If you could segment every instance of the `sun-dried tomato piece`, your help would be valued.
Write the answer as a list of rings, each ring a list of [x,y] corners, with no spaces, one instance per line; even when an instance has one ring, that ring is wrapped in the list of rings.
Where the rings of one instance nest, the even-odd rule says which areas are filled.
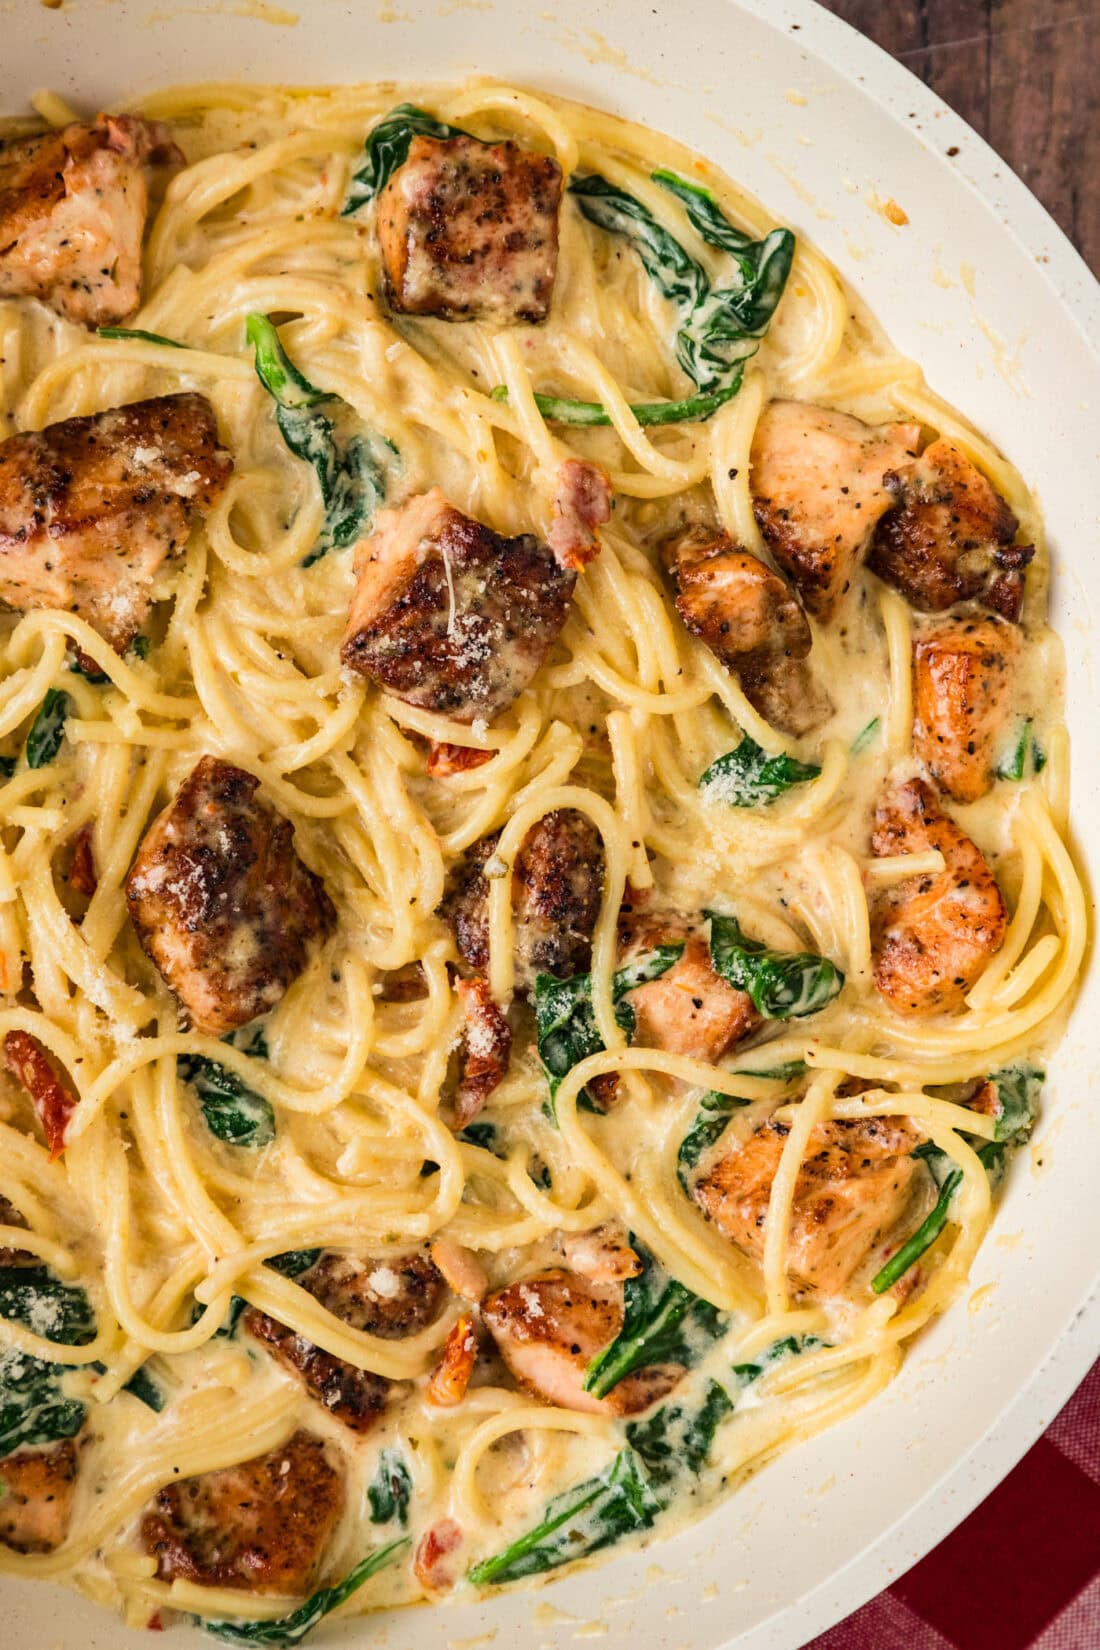
[[[432,741],[427,758],[426,769],[428,775],[438,780],[482,766],[498,754],[492,749],[483,749],[442,741]]]
[[[38,1040],[26,1032],[13,1030],[4,1037],[4,1057],[8,1068],[26,1090],[32,1101],[36,1115],[44,1131],[52,1162],[63,1152],[68,1124],[79,1100],[59,1077],[46,1051]]]
[[[478,1341],[471,1314],[463,1314],[455,1322],[445,1341],[440,1359],[433,1371],[428,1383],[427,1392],[428,1402],[439,1407],[456,1407],[465,1395],[478,1356]]]

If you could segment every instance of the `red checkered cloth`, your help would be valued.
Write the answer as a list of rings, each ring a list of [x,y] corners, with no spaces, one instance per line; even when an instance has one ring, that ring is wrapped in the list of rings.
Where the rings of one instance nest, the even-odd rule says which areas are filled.
[[[1051,1426],[1005,1481],[954,1532],[888,1590],[807,1646],[803,1650],[1100,1650],[1100,1362]]]

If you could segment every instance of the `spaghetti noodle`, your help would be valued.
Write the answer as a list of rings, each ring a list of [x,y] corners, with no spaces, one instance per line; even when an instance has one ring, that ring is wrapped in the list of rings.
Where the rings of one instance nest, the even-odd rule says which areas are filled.
[[[0,1375],[25,1356],[63,1368],[62,1389],[90,1412],[70,1532],[54,1551],[17,1553],[0,1543],[0,1571],[69,1580],[139,1624],[166,1607],[229,1623],[286,1616],[295,1601],[160,1579],[134,1539],[140,1513],[160,1487],[279,1447],[300,1424],[325,1435],[351,1486],[325,1574],[341,1576],[381,1539],[369,1492],[387,1455],[400,1454],[414,1539],[451,1518],[464,1533],[463,1571],[484,1584],[513,1573],[490,1562],[574,1484],[611,1483],[627,1447],[621,1419],[528,1401],[498,1371],[450,1409],[428,1403],[424,1383],[460,1311],[456,1304],[404,1340],[356,1330],[267,1260],[300,1250],[400,1255],[441,1237],[468,1246],[498,1283],[552,1263],[565,1236],[617,1220],[671,1282],[725,1318],[676,1391],[684,1414],[706,1399],[723,1411],[690,1504],[867,1401],[895,1374],[905,1342],[956,1298],[991,1217],[990,1120],[949,1087],[1039,1059],[1057,1038],[1079,977],[1087,934],[1085,900],[1065,840],[1069,754],[1060,716],[1061,653],[1044,621],[1047,566],[1037,505],[1012,466],[927,388],[825,261],[800,239],[783,301],[733,397],[705,420],[645,427],[631,408],[683,395],[670,306],[635,258],[567,205],[552,310],[543,326],[452,325],[388,312],[369,214],[340,216],[366,133],[397,99],[391,86],[294,91],[208,84],[157,93],[142,112],[167,123],[189,159],[159,203],[147,242],[144,300],[126,336],[96,337],[23,300],[0,300],[0,429],[28,429],[186,388],[208,396],[235,467],[225,493],[159,577],[149,655],[120,657],[83,618],[53,608],[3,618],[0,734],[14,753],[51,689],[70,700],[57,755],[0,786],[0,1035],[27,1033],[64,1069],[76,1100],[62,1159],[52,1160],[14,1083],[0,1095],[0,1239],[86,1291],[95,1326],[79,1343],[54,1338],[49,1313],[0,1320]],[[883,784],[914,774],[911,615],[901,596],[859,571],[842,624],[814,625],[814,666],[835,700],[824,734],[785,739],[677,615],[653,550],[691,507],[710,508],[735,543],[766,557],[750,494],[750,451],[761,411],[775,397],[827,405],[871,423],[906,417],[955,443],[994,483],[1039,549],[1027,586],[1017,707],[1046,758],[962,811],[1013,911],[1005,942],[956,1014],[915,1021],[898,1015],[875,990],[868,898],[906,877],[942,871],[940,853],[871,859],[868,825]],[[508,711],[472,726],[372,690],[338,661],[354,575],[346,551],[309,562],[325,513],[316,477],[283,440],[244,336],[249,315],[275,316],[287,355],[399,454],[401,495],[438,485],[455,507],[509,535],[549,533],[559,465],[576,454],[606,470],[617,506],[553,655]],[[267,1057],[185,1029],[128,923],[124,882],[149,819],[206,753],[255,774],[337,907],[337,931],[263,1025]],[[560,1078],[552,1107],[528,1022],[478,1130],[458,1135],[444,1121],[449,1064],[462,1030],[451,937],[437,915],[449,875],[471,845],[500,830],[488,901],[489,987],[501,1005],[513,997],[512,865],[536,822],[563,808],[592,821],[606,862],[592,945],[591,1010],[598,1045]],[[628,892],[685,911],[732,907],[759,942],[832,960],[847,983],[820,1011],[715,1064],[630,1043],[614,998],[619,908]],[[787,1245],[798,1175],[815,1123],[907,1119],[958,1185],[915,1288],[819,1302],[792,1284]],[[728,264],[650,176],[660,166],[707,187],[729,220],[759,239],[773,224],[715,167],[669,139],[603,113],[510,87],[477,83],[401,94],[484,138],[510,138],[629,192],[716,279]],[[705,1101],[738,1142],[769,1122],[789,1128],[771,1191],[761,1265],[720,1233],[685,1192],[684,1142]],[[366,1438],[347,1434],[282,1367],[225,1332],[236,1297],[343,1362],[402,1385]],[[767,807],[727,806],[699,778],[743,737],[815,761],[820,775]],[[217,1139],[196,1104],[195,1062],[213,1063],[270,1109],[275,1131],[259,1150]],[[78,921],[57,872],[80,833],[88,831],[99,880]],[[349,1608],[375,1608],[425,1590],[407,1555],[372,1576]],[[547,386],[605,409],[602,428],[549,421],[535,398]],[[424,740],[472,748],[488,759],[439,781],[424,773]],[[625,1087],[605,1116],[586,1109],[587,1084],[612,1072]],[[423,995],[386,1001],[380,981],[419,962]],[[141,1370],[161,1389],[163,1408],[145,1408],[125,1389]],[[672,1494],[636,1528],[689,1504]]]

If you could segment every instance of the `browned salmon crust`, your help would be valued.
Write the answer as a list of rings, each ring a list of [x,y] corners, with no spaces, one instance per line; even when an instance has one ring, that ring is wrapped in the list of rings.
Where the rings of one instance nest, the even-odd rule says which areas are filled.
[[[317,1577],[329,1539],[341,1515],[345,1497],[344,1473],[332,1464],[320,1438],[298,1430],[284,1447],[224,1469],[170,1483],[160,1490],[141,1521],[140,1536],[143,1549],[157,1558],[157,1578],[268,1593],[305,1594]]]
[[[494,719],[527,686],[547,656],[567,619],[577,574],[561,567],[548,547],[529,534],[507,539],[450,506],[438,488],[378,515],[373,535],[361,543],[354,558],[358,581],[341,650],[342,662],[409,704],[445,714],[461,722]]]
[[[427,1327],[439,1315],[447,1291],[441,1274],[426,1254],[372,1259],[336,1253],[324,1253],[315,1266],[295,1280],[332,1314],[358,1331],[389,1339],[403,1338]]]
[[[827,1294],[840,1293],[877,1244],[898,1221],[908,1207],[919,1162],[910,1155],[922,1138],[907,1124],[891,1118],[828,1121],[814,1128],[795,1184],[788,1249],[788,1270],[799,1283]],[[757,1261],[763,1257],[769,1197],[789,1131],[786,1125],[771,1120],[755,1132],[744,1145],[721,1156],[695,1185],[693,1196],[719,1229]]]
[[[427,1255],[374,1259],[329,1252],[294,1280],[336,1317],[354,1329],[388,1339],[404,1338],[424,1328],[439,1314],[446,1292],[442,1276]],[[345,1426],[360,1435],[370,1430],[382,1413],[395,1383],[363,1370],[331,1354],[271,1316],[250,1307],[243,1320],[246,1330],[266,1345],[277,1359],[300,1376],[309,1394]]]
[[[702,640],[739,681],[747,698],[769,723],[797,737],[825,721],[833,707],[805,661],[813,643],[810,628],[801,606],[783,579],[756,557],[736,546],[726,534],[695,526],[677,534],[663,545],[660,554],[677,587],[675,605],[687,629]]]
[[[772,401],[762,414],[753,437],[751,483],[755,520],[781,569],[791,577],[811,615],[825,623],[835,615],[878,521],[896,501],[888,480],[914,461],[919,437],[918,424],[866,425],[854,417],[814,405],[790,401]]]
[[[736,670],[744,658],[761,652],[802,659],[811,651],[811,630],[799,603],[783,580],[756,557],[736,546],[726,533],[695,526],[677,534],[661,546],[662,559],[679,588],[675,604],[687,628],[705,642],[725,665]]]
[[[1024,591],[1024,570],[1034,557],[1034,546],[1014,543],[1019,521],[989,481],[954,444],[942,437],[927,447],[916,464],[893,482],[897,505],[878,525],[869,559],[871,569],[900,592],[915,608],[939,612],[958,602],[976,599],[1011,622],[1019,619]]]
[[[253,775],[213,757],[204,757],[147,832],[125,883],[130,915],[143,947],[200,1030],[219,1036],[272,1009],[335,925],[335,912],[320,879],[298,859],[290,823],[256,795],[259,782]]]
[[[877,810],[872,841],[876,857],[939,850],[946,861],[944,872],[909,878],[878,895],[872,910],[875,986],[897,1012],[907,1015],[925,1015],[958,1010],[994,953],[1000,948],[1007,924],[1007,910],[997,884],[980,850],[938,806],[930,786],[916,778],[887,792]]]
[[[624,1318],[622,1285],[598,1285],[566,1270],[551,1270],[494,1292],[482,1301],[482,1316],[509,1371],[520,1385],[548,1402],[579,1411],[620,1416],[636,1414],[667,1395],[685,1372],[680,1364],[654,1364],[635,1371],[613,1387],[602,1400],[583,1390],[588,1364],[619,1334]]]
[[[771,726],[794,737],[801,737],[819,727],[831,716],[834,707],[832,701],[807,660],[775,656],[771,658],[755,658],[744,662],[738,674],[742,690],[750,704]]]
[[[21,1553],[53,1552],[65,1540],[71,1519],[79,1468],[79,1445],[76,1439],[66,1439],[47,1448],[19,1451],[0,1460],[0,1544]]]
[[[93,326],[122,320],[138,306],[141,294],[141,249],[148,203],[145,167],[150,164],[183,164],[183,157],[164,126],[130,115],[100,116],[92,123],[73,123],[61,130],[24,138],[0,147],[0,297],[38,296],[68,320]]]
[[[514,922],[514,974],[518,993],[530,991],[539,972],[565,978],[584,970],[590,962],[592,936],[599,914],[604,878],[604,848],[599,833],[589,818],[575,809],[552,810],[530,829],[517,856],[512,881],[512,906]],[[488,886],[484,868],[495,852],[500,833],[494,833],[474,844],[453,872],[439,913],[453,930],[459,952],[470,967],[482,974],[489,965]]]
[[[243,1325],[247,1332],[264,1344],[281,1363],[299,1375],[311,1397],[351,1431],[362,1435],[372,1429],[385,1409],[391,1387],[391,1381],[371,1372],[362,1370],[327,1352],[269,1315],[251,1307],[244,1315]]]
[[[993,616],[982,618],[949,618],[920,632],[914,640],[914,748],[943,792],[961,803],[973,803],[989,791],[1011,701],[1013,682],[1021,646],[1019,629]]]
[[[376,221],[389,301],[399,311],[456,320],[477,319],[501,323],[544,321],[548,313],[556,274],[562,171],[555,159],[525,151],[511,141],[489,145],[463,135],[447,139],[419,136],[413,139],[405,163],[396,170],[379,197]]]
[[[204,396],[189,392],[146,400],[87,417],[74,418],[0,442],[0,599],[19,609],[53,608],[73,612],[84,618],[120,653],[140,629],[150,606],[152,579],[163,561],[185,542],[192,518],[207,511],[224,491],[233,466],[229,455],[219,444],[214,411]]]

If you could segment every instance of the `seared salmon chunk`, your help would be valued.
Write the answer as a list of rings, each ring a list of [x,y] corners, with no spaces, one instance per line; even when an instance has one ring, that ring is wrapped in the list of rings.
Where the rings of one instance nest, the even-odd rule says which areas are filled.
[[[342,662],[406,703],[448,715],[459,722],[489,721],[506,709],[531,681],[566,622],[577,574],[561,567],[548,547],[529,534],[508,539],[452,508],[438,488],[378,515],[373,534],[359,545],[354,562],[358,581],[341,650]]]
[[[70,1524],[79,1468],[79,1446],[77,1440],[69,1438],[43,1449],[20,1450],[0,1460],[0,1546],[7,1546],[20,1553],[40,1553],[53,1551],[65,1540]]]
[[[184,1580],[201,1585],[295,1595],[309,1592],[322,1566],[326,1547],[344,1508],[345,1489],[343,1472],[332,1463],[320,1438],[298,1430],[282,1448],[223,1469],[172,1482],[161,1489],[142,1518],[140,1529],[141,1546],[157,1560],[157,1577],[163,1581]]]
[[[335,912],[320,880],[296,855],[291,824],[256,795],[259,782],[253,775],[213,757],[204,757],[147,832],[125,883],[130,914],[141,943],[197,1029],[219,1036],[272,1009],[335,925]]]
[[[183,157],[164,126],[133,116],[99,116],[93,123],[72,123],[63,129],[21,139],[0,147],[0,297],[37,296],[69,321],[94,326],[121,321],[138,307],[141,296],[141,250],[148,205],[147,168],[153,164],[182,165]]]
[[[279,1362],[297,1374],[311,1397],[353,1433],[363,1434],[371,1430],[385,1409],[391,1386],[387,1379],[352,1365],[327,1352],[266,1313],[250,1307],[242,1319],[244,1329],[264,1345]]]
[[[825,1121],[813,1129],[795,1185],[788,1245],[788,1270],[795,1283],[830,1296],[841,1293],[874,1248],[907,1212],[920,1162],[910,1155],[921,1139],[908,1125],[892,1118]],[[694,1198],[723,1233],[755,1260],[763,1259],[770,1194],[789,1131],[787,1125],[769,1120],[745,1144],[720,1156],[694,1187]]]
[[[620,1333],[624,1319],[623,1284],[598,1284],[571,1272],[557,1268],[508,1286],[486,1297],[482,1303],[483,1318],[509,1371],[521,1386],[549,1403],[581,1412],[617,1416],[634,1415],[669,1394],[685,1371],[680,1364],[655,1364],[633,1371],[600,1399],[583,1389],[589,1363]]]
[[[232,469],[231,457],[219,444],[213,409],[202,394],[182,393],[139,402],[90,416],[66,420],[39,431],[19,433],[0,443],[0,599],[19,610],[47,608],[73,612],[88,621],[117,651],[123,652],[142,625],[150,605],[152,580],[163,561],[186,542],[192,519],[207,512],[224,491]]]
[[[943,792],[960,803],[971,803],[986,794],[993,783],[995,765],[1010,705],[1015,670],[1021,648],[1019,629],[993,616],[982,618],[948,618],[918,633],[914,645],[914,748]]]
[[[677,587],[675,605],[687,629],[703,641],[732,675],[738,678],[748,700],[770,724],[798,737],[824,721],[833,707],[805,659],[813,645],[810,628],[800,604],[782,578],[753,555],[736,547],[726,534],[691,527],[662,545],[662,557]]]
[[[631,1042],[712,1063],[719,1059],[761,1023],[748,994],[732,987],[713,970],[706,936],[687,918],[673,911],[653,911],[622,916],[619,929],[620,966],[639,960],[660,946],[683,943],[681,957],[663,974],[627,993],[625,999],[636,1015],[636,1025]]]
[[[876,857],[941,851],[946,869],[906,879],[879,894],[872,911],[875,986],[896,1011],[909,1016],[957,1011],[1004,939],[1008,916],[1000,890],[980,850],[938,806],[930,786],[916,778],[887,792],[876,813],[872,843]]]
[[[761,416],[754,435],[751,458],[751,487],[755,514],[762,533],[779,566],[792,579],[811,615],[827,623],[835,614],[880,519],[896,501],[889,481],[915,460],[920,426],[896,423],[870,426],[851,416],[825,408],[793,401],[772,401]]]
[[[442,139],[421,135],[412,140],[405,163],[395,171],[378,199],[377,228],[389,300],[396,311],[451,320],[482,319],[500,324],[546,320],[556,275],[562,172],[556,160],[526,151],[510,141],[488,145],[465,135]]]
[[[294,1280],[336,1317],[354,1329],[391,1340],[415,1333],[437,1317],[445,1291],[443,1278],[426,1255],[379,1260],[329,1253]],[[310,1396],[350,1430],[362,1435],[371,1429],[384,1411],[394,1383],[332,1355],[266,1313],[251,1307],[243,1316],[244,1329],[267,1347],[271,1354],[300,1377]]]
[[[565,808],[548,813],[530,829],[517,856],[512,881],[512,907],[514,923],[514,974],[518,993],[530,991],[539,972],[565,978],[584,971],[590,960],[592,935],[599,915],[604,875],[604,852],[599,832],[585,814]],[[483,974],[489,964],[488,885],[486,867],[495,854],[499,833],[494,833],[473,845],[453,874],[439,912],[454,933],[459,952],[471,968]]]
[[[399,1339],[419,1332],[433,1322],[441,1310],[446,1291],[442,1275],[426,1254],[415,1254],[378,1260],[326,1252],[313,1268],[296,1280],[329,1311],[354,1329],[387,1339]]]
[[[958,602],[975,599],[1012,622],[1019,619],[1024,591],[1024,570],[1034,557],[1034,546],[1015,544],[1018,520],[991,483],[954,443],[942,438],[929,445],[914,466],[893,481],[897,505],[878,525],[869,561],[872,570],[901,593],[916,608],[937,613]]]

